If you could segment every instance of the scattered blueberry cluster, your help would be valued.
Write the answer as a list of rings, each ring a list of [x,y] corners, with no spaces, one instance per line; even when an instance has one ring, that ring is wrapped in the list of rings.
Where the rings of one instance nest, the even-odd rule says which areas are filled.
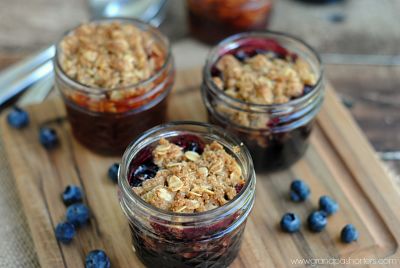
[[[10,126],[17,129],[21,129],[25,127],[29,124],[29,117],[28,113],[24,110],[18,107],[13,107],[10,111],[7,116],[7,121]],[[47,127],[42,127],[39,131],[39,140],[43,147],[47,149],[51,149],[57,146],[59,142],[57,134],[55,130],[51,128]]]
[[[328,221],[327,218],[332,215],[336,213],[339,209],[339,205],[335,200],[328,196],[321,196],[319,200],[319,210],[314,211],[308,216],[307,220],[308,228],[313,232],[321,232],[326,226]],[[294,202],[301,202],[306,200],[309,196],[311,192],[309,187],[304,181],[300,180],[294,180],[290,186],[290,199]],[[293,233],[299,231],[301,226],[301,219],[297,214],[293,213],[285,213],[282,218],[280,222],[281,229],[285,232],[289,233]],[[358,240],[358,232],[352,224],[348,224],[342,229],[341,234],[341,238],[342,242],[346,243],[350,243],[354,241]]]
[[[68,243],[72,240],[75,235],[77,228],[87,223],[90,217],[90,212],[86,205],[82,204],[83,194],[81,190],[78,186],[72,185],[68,185],[62,194],[62,198],[64,203],[67,207],[66,214],[66,221],[59,223],[56,227],[55,231],[56,237],[59,241],[64,243]]]
[[[90,210],[86,205],[82,203],[84,194],[79,186],[73,185],[68,185],[62,194],[62,199],[64,203],[67,207],[66,212],[66,220],[58,224],[55,229],[55,233],[57,240],[63,243],[67,244],[72,241],[76,233],[76,229],[84,225],[89,221],[90,217]],[[110,268],[110,261],[108,257],[103,250],[94,250],[89,252],[85,260],[85,268]]]

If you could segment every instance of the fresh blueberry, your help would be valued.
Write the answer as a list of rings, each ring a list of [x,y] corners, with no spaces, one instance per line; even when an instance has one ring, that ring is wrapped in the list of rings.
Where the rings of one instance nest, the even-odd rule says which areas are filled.
[[[133,174],[133,177],[130,183],[132,187],[137,187],[142,185],[143,181],[153,178],[156,174],[159,168],[158,166],[151,162],[148,162],[137,167]]]
[[[293,233],[299,231],[301,224],[301,220],[299,216],[293,213],[288,213],[284,214],[280,222],[281,229],[286,232],[291,233]]]
[[[83,197],[83,194],[80,188],[81,187],[79,187],[75,185],[68,185],[65,189],[62,195],[63,201],[65,205],[72,205],[70,204],[81,202]]]
[[[111,165],[108,170],[108,176],[113,182],[117,183],[118,181],[118,176],[119,164],[117,163],[115,163]]]
[[[110,268],[111,265],[109,257],[106,254],[103,250],[94,250],[90,252],[89,252],[85,260],[85,268]]]
[[[330,197],[328,196],[321,196],[319,200],[319,209],[323,211],[329,216],[335,213],[339,210],[339,206],[337,202]]]
[[[8,113],[7,117],[7,121],[9,125],[15,128],[19,129],[24,127],[28,125],[29,123],[29,117],[28,113],[24,110],[18,107],[13,107],[11,111]]]
[[[55,147],[58,143],[58,138],[57,134],[55,130],[51,128],[44,127],[40,129],[39,136],[40,143],[47,149],[51,149]]]
[[[325,212],[321,211],[315,211],[311,213],[308,218],[308,226],[311,231],[315,232],[319,232],[323,230],[327,224],[327,216]]]
[[[68,222],[64,222],[58,224],[55,229],[55,233],[57,240],[63,243],[68,243],[72,240],[75,235],[75,226],[72,224]]]
[[[87,206],[81,203],[80,203],[69,205],[66,211],[66,217],[68,222],[74,224],[76,227],[84,225],[89,219],[90,217],[90,212]]]
[[[354,241],[358,240],[359,234],[357,230],[354,225],[350,224],[348,224],[342,229],[341,234],[341,238],[342,242],[346,243],[350,243]]]
[[[291,183],[290,188],[290,199],[295,202],[300,202],[306,200],[310,194],[310,190],[307,184],[301,180],[295,180]]]

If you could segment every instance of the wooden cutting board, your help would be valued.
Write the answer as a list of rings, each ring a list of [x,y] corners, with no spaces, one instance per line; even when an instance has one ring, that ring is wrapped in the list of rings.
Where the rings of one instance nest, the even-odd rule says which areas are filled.
[[[349,114],[339,101],[332,89],[328,88],[324,105],[319,115],[311,140],[311,145],[303,159],[286,171],[270,174],[257,174],[256,204],[248,222],[240,255],[230,267],[303,267],[299,262],[304,258],[352,258],[356,263],[358,258],[399,258],[400,224],[399,193],[383,169],[373,150]],[[65,118],[65,111],[60,99],[56,98],[39,105],[28,107],[32,122],[28,128],[21,130],[12,129],[7,126],[4,116],[1,120],[2,133],[9,160],[39,258],[42,267],[84,267],[84,256],[92,249],[101,248],[111,257],[112,267],[144,267],[132,251],[128,224],[120,208],[117,197],[117,187],[107,177],[107,170],[111,163],[120,160],[94,154],[83,147],[72,138],[70,126],[66,120],[56,120],[49,124],[57,130],[61,140],[61,147],[52,151],[45,151],[38,142],[38,129],[41,124],[57,118]],[[55,225],[64,218],[65,207],[59,197],[65,186],[72,183],[81,185],[86,193],[85,201],[91,209],[93,216],[89,225],[79,230],[77,236],[69,246],[57,243],[53,232]],[[171,96],[169,114],[171,120],[205,120],[205,110],[202,104],[199,91],[201,72],[197,71],[178,72],[176,86]],[[278,224],[283,213],[290,211],[298,213],[304,221],[309,213],[316,208],[319,196],[329,194],[338,201],[341,209],[337,214],[329,218],[328,226],[322,233],[313,234],[304,227],[300,233],[291,235],[283,233],[279,230]],[[312,191],[311,199],[302,204],[294,204],[288,200],[288,188],[291,181],[298,176],[310,184]],[[339,241],[340,230],[347,223],[355,224],[360,233],[360,240],[347,246]]]

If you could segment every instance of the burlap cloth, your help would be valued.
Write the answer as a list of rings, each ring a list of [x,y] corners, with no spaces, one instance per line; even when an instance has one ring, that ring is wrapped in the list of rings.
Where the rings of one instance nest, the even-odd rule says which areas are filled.
[[[18,195],[5,152],[2,139],[0,139],[0,267],[40,267],[28,226]]]

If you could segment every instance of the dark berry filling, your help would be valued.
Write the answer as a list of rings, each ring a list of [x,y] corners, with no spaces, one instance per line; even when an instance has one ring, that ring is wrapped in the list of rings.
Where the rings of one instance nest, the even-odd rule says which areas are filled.
[[[144,181],[152,178],[156,176],[157,171],[159,170],[158,166],[151,162],[147,162],[143,164],[138,166],[133,173],[133,176],[130,182],[131,187],[136,187],[141,186]]]
[[[206,226],[198,226],[194,227],[192,223],[189,227],[185,224],[177,225],[173,225],[169,222],[154,218],[150,218],[151,233],[145,231],[148,227],[141,226],[141,223],[135,220],[130,223],[131,227],[133,242],[137,254],[142,261],[147,265],[151,267],[155,266],[170,267],[203,267],[201,263],[212,261],[218,267],[224,267],[230,264],[236,256],[240,246],[242,230],[244,229],[245,221],[234,230],[222,235],[218,235],[217,238],[210,238],[216,235],[224,232],[240,218],[242,212],[238,211],[231,216],[217,220],[213,223]],[[159,167],[154,164],[152,152],[155,147],[149,146],[138,153],[131,163],[129,182],[132,187],[136,187],[141,185],[143,181],[155,177]],[[202,154],[205,147],[205,143],[199,136],[188,134],[170,138],[169,141],[183,148],[183,151],[192,151]],[[238,183],[235,187],[237,193],[241,192],[244,185]],[[210,247],[214,250],[210,253]]]
[[[258,54],[265,54],[269,53],[274,55],[274,57],[282,59],[289,59],[295,62],[297,55],[288,51],[287,49],[280,45],[277,41],[270,39],[256,39],[248,38],[250,39],[245,39],[238,42],[239,47],[229,51],[223,54],[231,54],[235,56],[239,61],[243,61]]]
[[[184,151],[193,151],[202,154],[204,149],[205,145],[201,138],[197,136],[189,134],[185,134],[172,138],[170,141],[175,144],[183,148]]]

